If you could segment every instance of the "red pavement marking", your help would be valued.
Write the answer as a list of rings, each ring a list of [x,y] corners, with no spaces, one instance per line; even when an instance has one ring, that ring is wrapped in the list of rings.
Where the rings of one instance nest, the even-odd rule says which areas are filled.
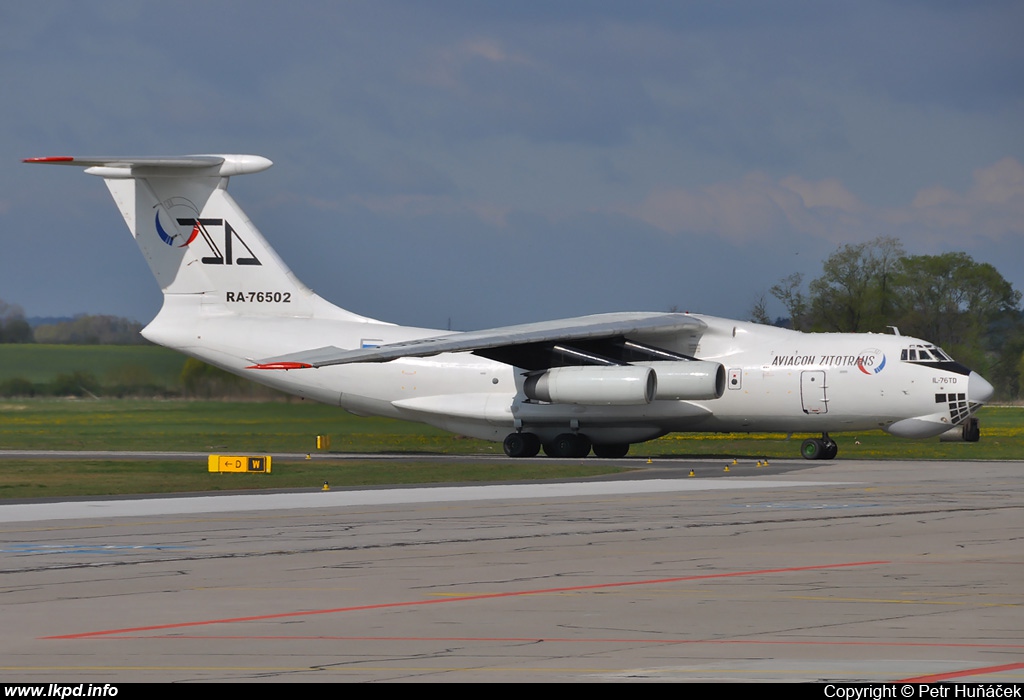
[[[977,668],[938,674],[934,674],[899,680],[898,683],[918,683],[922,684],[933,683],[956,678],[979,675],[985,675],[1021,669],[1024,669],[1024,663],[1015,663],[997,666],[981,667]]]
[[[610,583],[463,596],[448,598],[373,604],[320,610],[300,611],[231,618],[183,622],[50,636],[40,639],[81,639],[159,630],[277,619],[392,608],[456,603],[513,597],[593,590],[621,587],[654,585],[679,582],[742,577],[795,572],[881,565],[889,564],[889,561],[866,561],[835,564],[757,570]]]
[[[470,637],[372,636],[302,635],[175,635],[171,637],[160,635],[132,635],[126,634],[107,638],[125,640],[143,639],[180,640],[238,640],[261,641],[354,641],[383,642],[406,641],[443,642],[580,643],[633,643],[682,645],[691,644],[714,645],[815,646],[858,646],[881,647],[1018,649],[1024,649],[1024,644],[957,643],[953,642],[911,642],[811,640],[694,639],[667,638],[589,638],[529,637]],[[905,680],[900,682],[918,682]]]

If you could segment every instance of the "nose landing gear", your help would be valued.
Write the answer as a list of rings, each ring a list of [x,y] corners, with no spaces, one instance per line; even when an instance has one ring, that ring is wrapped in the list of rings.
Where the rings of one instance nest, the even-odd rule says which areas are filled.
[[[829,436],[827,432],[823,432],[821,438],[810,438],[804,441],[801,446],[801,454],[806,459],[825,459],[830,460],[836,458],[838,451],[838,445]]]

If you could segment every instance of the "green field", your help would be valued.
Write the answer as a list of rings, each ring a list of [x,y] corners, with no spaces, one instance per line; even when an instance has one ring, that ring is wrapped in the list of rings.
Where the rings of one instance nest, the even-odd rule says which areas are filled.
[[[390,419],[357,417],[338,408],[297,399],[265,402],[110,399],[36,399],[28,400],[0,400],[0,449],[216,451],[271,452],[310,452],[316,448],[316,435],[328,435],[332,438],[331,451],[343,453],[501,454],[501,444],[457,436],[428,426]],[[878,431],[833,435],[840,446],[840,458],[898,459],[1024,459],[1024,407],[984,407],[980,413],[982,440],[978,443],[942,443],[935,439],[918,441],[895,438]],[[788,440],[781,434],[676,433],[654,441],[633,446],[631,456],[797,457],[801,435]]]
[[[326,482],[333,488],[378,485],[510,481],[583,477],[619,472],[620,468],[603,463],[562,462],[549,464],[531,463],[509,466],[503,463],[448,463],[433,461],[382,461],[369,459],[356,461],[327,460],[297,461],[274,460],[270,474],[212,474],[207,471],[206,460],[60,460],[20,459],[0,460],[0,499],[169,493],[184,493],[270,489],[297,489],[320,490]]]
[[[176,386],[186,359],[184,355],[162,347],[146,345],[130,346],[13,344],[0,344],[0,383],[13,379],[24,379],[35,384],[43,384],[51,381],[60,374],[89,373],[104,383],[115,384],[125,376],[166,387]]]
[[[411,460],[400,464],[373,459],[373,455],[502,454],[502,445],[453,435],[427,426],[382,418],[361,418],[334,407],[304,401],[238,402],[163,400],[32,399],[0,401],[0,449],[65,450],[138,450],[241,454],[315,453],[317,435],[331,436],[331,449],[312,461],[275,461],[272,475],[208,475],[204,459],[154,461],[8,459],[0,461],[0,498],[47,497],[265,488],[318,488],[325,480],[337,487],[352,485],[563,478],[608,473],[624,466],[611,460],[553,460],[537,463],[490,463],[483,461],[464,464]],[[840,459],[960,460],[1024,459],[1024,407],[985,407],[980,413],[982,440],[978,443],[943,443],[935,439],[920,441],[902,440],[877,431],[833,436],[840,445]],[[696,433],[675,434],[633,447],[629,456],[655,459],[668,456],[701,459],[798,459],[801,436]],[[356,461],[323,459],[333,453],[362,453],[368,458]]]
[[[286,452],[310,452],[316,448],[316,435],[331,435],[333,451],[369,453],[390,452],[417,453],[501,453],[501,444],[459,438],[443,431],[418,424],[380,418],[360,418],[335,407],[301,400],[258,402],[110,399],[34,399],[0,401],[0,449],[115,450]]]

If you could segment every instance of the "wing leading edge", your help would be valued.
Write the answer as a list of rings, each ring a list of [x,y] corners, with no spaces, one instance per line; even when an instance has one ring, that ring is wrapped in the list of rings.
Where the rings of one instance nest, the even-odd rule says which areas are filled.
[[[401,358],[431,356],[443,353],[469,352],[535,370],[537,347],[564,343],[591,343],[609,340],[641,337],[645,339],[685,331],[702,331],[707,325],[698,318],[678,313],[612,313],[435,336],[374,347],[349,350],[329,346],[262,360],[251,367],[255,369],[290,369],[302,367],[320,367],[353,363],[386,362]]]

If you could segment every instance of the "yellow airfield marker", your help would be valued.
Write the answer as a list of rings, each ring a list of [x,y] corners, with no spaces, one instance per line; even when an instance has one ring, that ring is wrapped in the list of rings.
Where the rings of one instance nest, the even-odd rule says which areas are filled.
[[[271,456],[238,456],[208,455],[208,472],[215,473],[271,473]]]

